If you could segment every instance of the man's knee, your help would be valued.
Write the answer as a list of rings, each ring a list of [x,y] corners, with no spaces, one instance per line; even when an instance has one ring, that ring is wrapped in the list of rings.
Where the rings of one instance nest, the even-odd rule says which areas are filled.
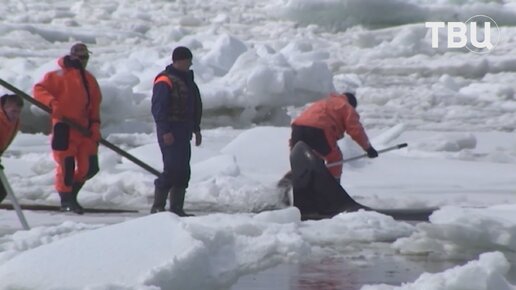
[[[169,189],[172,187],[178,187],[187,188],[189,183],[190,177],[190,168],[175,168],[170,170],[164,171],[159,178],[155,180],[155,186],[159,188],[165,189],[165,188]]]

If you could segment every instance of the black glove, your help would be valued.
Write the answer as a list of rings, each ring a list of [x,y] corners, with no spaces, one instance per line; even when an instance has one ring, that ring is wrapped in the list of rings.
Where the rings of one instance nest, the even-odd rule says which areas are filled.
[[[367,156],[370,158],[374,158],[378,157],[378,153],[371,145],[367,150]]]

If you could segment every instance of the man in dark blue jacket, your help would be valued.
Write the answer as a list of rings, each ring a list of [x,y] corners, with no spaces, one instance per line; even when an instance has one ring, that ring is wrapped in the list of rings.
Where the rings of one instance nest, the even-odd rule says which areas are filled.
[[[179,46],[173,50],[172,57],[172,64],[168,65],[165,70],[157,75],[154,82],[152,101],[152,112],[157,128],[157,138],[161,150],[163,162],[163,172],[155,181],[154,202],[151,209],[151,213],[164,211],[167,198],[170,192],[170,211],[180,216],[190,216],[183,211],[186,190],[190,179],[190,166],[191,150],[190,141],[195,134],[195,145],[199,146],[203,140],[200,131],[200,124],[202,113],[202,104],[199,90],[194,80],[194,75],[191,69],[193,55],[188,48]]]

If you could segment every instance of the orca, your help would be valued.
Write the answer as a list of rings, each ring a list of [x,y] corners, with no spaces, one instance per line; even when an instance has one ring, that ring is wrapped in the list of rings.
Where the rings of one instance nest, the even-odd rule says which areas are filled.
[[[323,160],[305,143],[301,141],[295,144],[290,153],[290,161],[292,176],[293,205],[300,210],[302,220],[315,220],[329,218],[343,212],[352,212],[360,210],[374,211],[391,216],[396,220],[417,221],[428,221],[429,217],[437,208],[407,209],[379,209],[368,207],[357,202],[352,198],[329,172]]]

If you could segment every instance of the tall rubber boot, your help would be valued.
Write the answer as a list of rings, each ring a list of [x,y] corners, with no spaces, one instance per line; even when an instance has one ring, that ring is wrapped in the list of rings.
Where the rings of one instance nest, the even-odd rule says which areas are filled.
[[[79,204],[77,199],[79,191],[80,191],[84,184],[84,182],[74,182],[72,186],[72,191],[71,193],[72,197],[71,201],[78,211],[82,211],[81,215],[83,212],[84,214],[84,208]]]
[[[186,189],[184,188],[179,188],[173,187],[170,191],[170,211],[176,214],[181,217],[184,217],[193,216],[195,215],[185,213],[183,209],[186,191]]]
[[[154,197],[154,201],[150,211],[151,215],[153,213],[161,212],[165,211],[165,207],[168,194],[166,190],[160,189],[156,187],[155,188]]]
[[[82,215],[84,213],[83,209],[77,206],[78,204],[72,200],[74,199],[72,192],[59,192],[61,203],[60,211],[65,212],[74,212],[74,213]]]

